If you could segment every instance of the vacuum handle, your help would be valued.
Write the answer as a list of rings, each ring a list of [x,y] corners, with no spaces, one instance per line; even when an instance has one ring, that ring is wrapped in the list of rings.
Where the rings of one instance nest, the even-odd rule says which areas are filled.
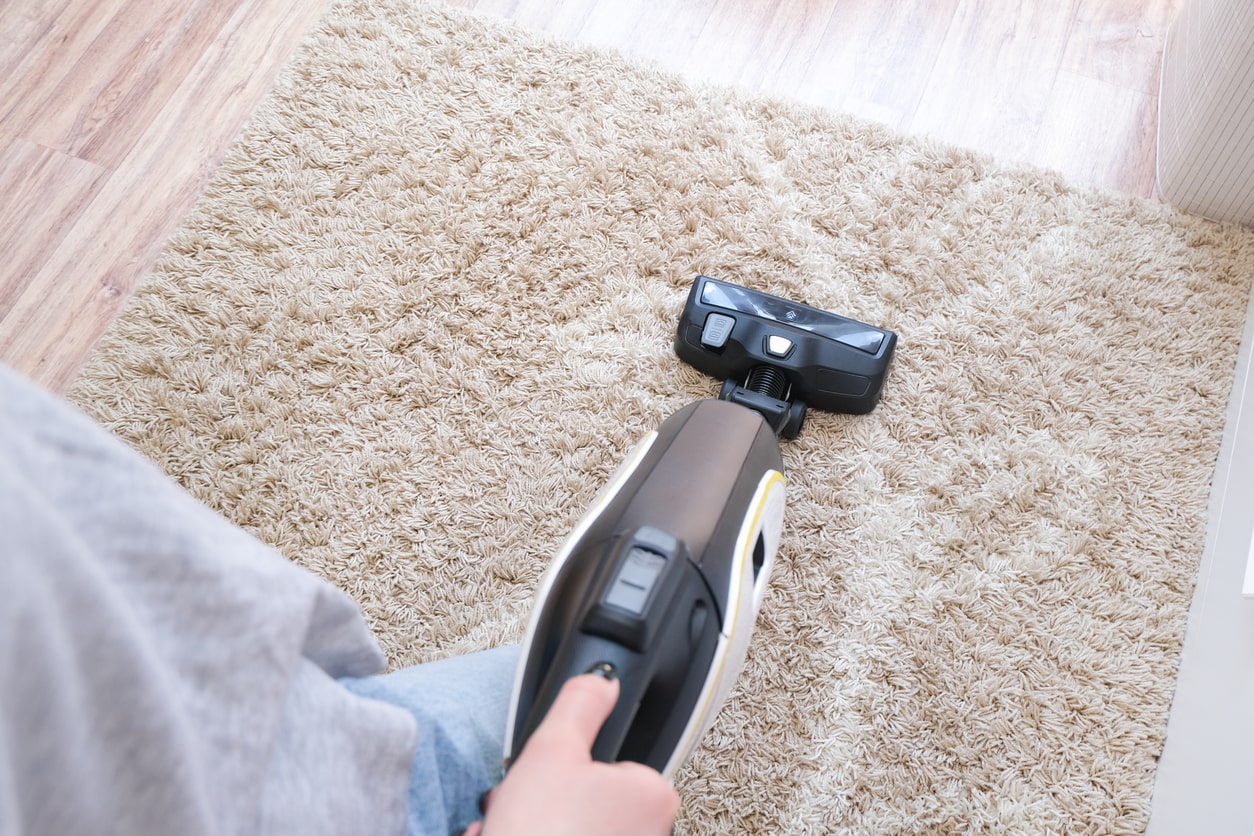
[[[646,670],[646,665],[638,663],[621,669],[614,666],[612,662],[603,662],[593,666],[588,672],[595,672],[600,667],[619,681],[619,694],[614,707],[603,724],[594,742],[591,753],[594,760],[609,763],[616,762],[641,702],[652,678],[652,670]],[[638,658],[640,662],[646,662],[656,658],[651,655]]]
[[[527,723],[525,735],[515,743],[513,758],[520,754],[527,740],[549,712],[558,693],[565,683],[578,675],[593,673],[618,680],[619,693],[614,707],[602,725],[592,746],[591,755],[594,760],[611,763],[617,760],[637,711],[652,679],[656,660],[656,654],[640,654],[621,644],[607,639],[580,634],[566,641],[539,690]]]
[[[691,653],[694,626],[700,633],[708,625],[692,617],[694,596],[705,590],[704,582],[688,560],[686,547],[674,535],[645,525],[621,537],[605,556],[590,552],[602,562],[598,580],[592,587],[592,600],[569,632],[563,636],[541,689],[533,722],[527,728],[534,730],[567,680],[582,673],[597,672],[619,680],[619,699],[602,726],[592,749],[593,759],[605,762],[617,761],[642,701],[660,672],[682,670]],[[701,612],[709,611],[711,607],[702,605]]]

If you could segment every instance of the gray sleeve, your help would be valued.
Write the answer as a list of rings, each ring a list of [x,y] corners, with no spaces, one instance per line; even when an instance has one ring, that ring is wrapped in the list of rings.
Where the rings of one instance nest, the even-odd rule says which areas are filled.
[[[385,662],[357,608],[345,595],[203,507],[144,460],[71,408],[0,367],[0,834],[325,832],[384,833],[402,831],[415,726],[404,710],[350,695],[333,678],[376,672]]]

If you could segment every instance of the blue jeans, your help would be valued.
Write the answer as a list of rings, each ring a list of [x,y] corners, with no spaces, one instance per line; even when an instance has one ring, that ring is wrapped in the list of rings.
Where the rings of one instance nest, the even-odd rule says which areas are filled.
[[[409,711],[417,719],[417,746],[410,777],[408,833],[413,834],[449,834],[460,830],[479,818],[479,797],[503,778],[502,760],[506,720],[519,649],[515,644],[479,653],[445,659],[373,677],[340,679],[341,684],[357,695],[392,703]]]

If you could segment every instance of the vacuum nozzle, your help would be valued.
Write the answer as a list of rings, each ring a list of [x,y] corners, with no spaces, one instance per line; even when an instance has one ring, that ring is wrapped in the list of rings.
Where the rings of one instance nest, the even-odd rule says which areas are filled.
[[[677,356],[702,371],[725,381],[719,397],[759,412],[778,436],[792,440],[799,435],[808,406],[829,411],[859,414],[870,412],[878,402],[898,338],[893,332],[809,306],[705,276],[696,276],[680,319],[675,341]]]

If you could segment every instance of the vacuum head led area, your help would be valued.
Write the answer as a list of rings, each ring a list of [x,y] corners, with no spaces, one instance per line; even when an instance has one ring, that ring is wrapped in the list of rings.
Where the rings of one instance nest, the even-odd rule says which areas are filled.
[[[788,439],[797,438],[808,406],[834,412],[861,414],[870,412],[878,402],[898,338],[893,332],[793,301],[704,276],[696,276],[679,322],[674,348],[680,358],[704,372],[725,381],[719,398],[745,406],[761,414],[778,436]]]

